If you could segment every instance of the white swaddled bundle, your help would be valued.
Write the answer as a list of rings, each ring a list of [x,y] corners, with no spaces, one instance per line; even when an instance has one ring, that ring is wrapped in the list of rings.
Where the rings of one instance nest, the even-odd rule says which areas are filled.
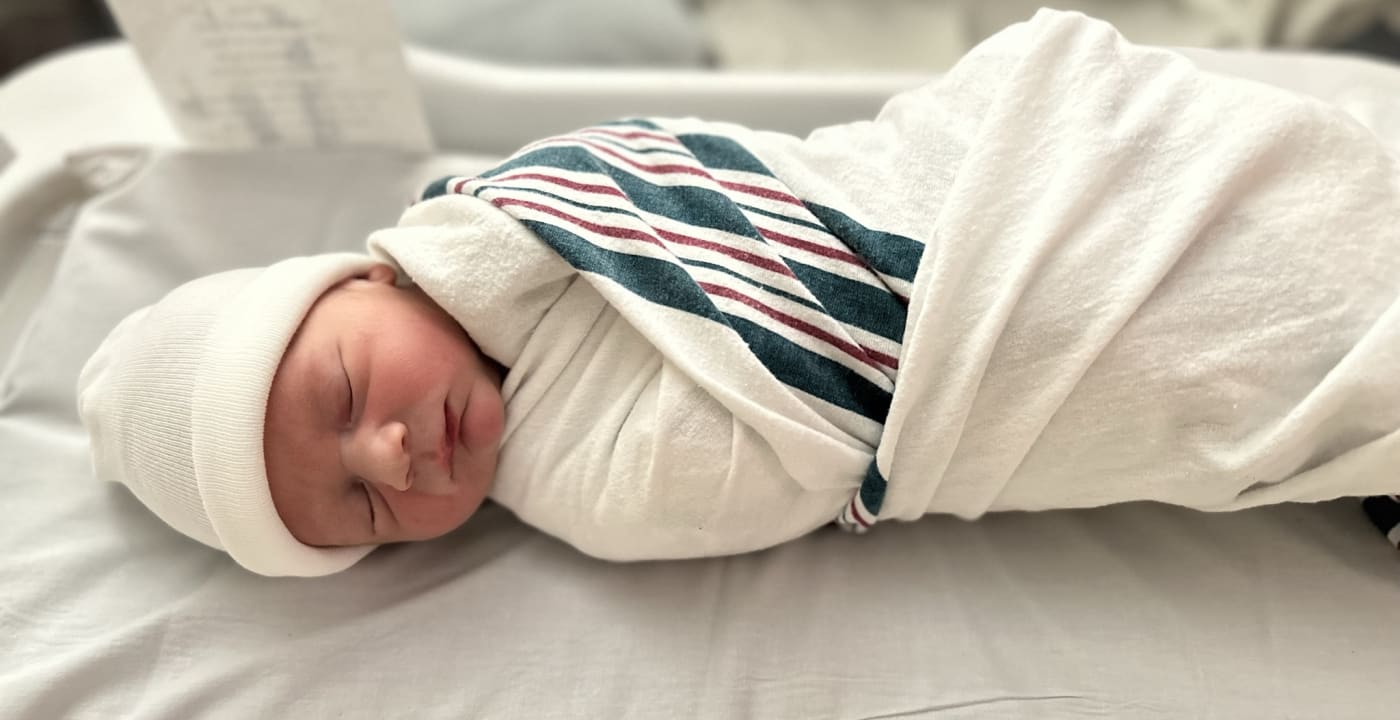
[[[629,121],[544,140],[477,178],[446,178],[370,245],[452,313],[487,353],[506,365],[507,426],[493,496],[525,520],[595,555],[619,560],[739,553],[788,540],[835,519],[856,527],[939,512],[971,518],[993,510],[1072,508],[1150,499],[1212,511],[1400,490],[1400,192],[1393,159],[1374,136],[1332,107],[1260,85],[1205,74],[1174,53],[1128,45],[1111,27],[1079,15],[1044,11],[980,45],[940,81],[893,98],[875,121],[821,129],[805,139],[694,120]]]

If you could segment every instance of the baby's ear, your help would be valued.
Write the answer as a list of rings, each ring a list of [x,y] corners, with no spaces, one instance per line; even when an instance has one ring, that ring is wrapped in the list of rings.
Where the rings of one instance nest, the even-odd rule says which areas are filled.
[[[396,274],[393,268],[386,264],[375,264],[360,277],[371,282],[379,283],[394,284],[396,280]]]

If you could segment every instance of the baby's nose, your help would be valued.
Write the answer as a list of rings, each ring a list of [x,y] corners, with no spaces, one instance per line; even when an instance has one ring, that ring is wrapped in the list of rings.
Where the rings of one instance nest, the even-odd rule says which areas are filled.
[[[407,428],[403,422],[387,422],[376,428],[366,428],[352,438],[348,464],[351,472],[364,479],[403,492],[412,484],[409,475],[410,457],[407,448]]]

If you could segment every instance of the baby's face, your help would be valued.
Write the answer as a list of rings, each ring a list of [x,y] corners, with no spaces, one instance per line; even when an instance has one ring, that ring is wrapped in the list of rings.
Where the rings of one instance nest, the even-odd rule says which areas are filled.
[[[298,541],[317,546],[377,544],[434,538],[459,526],[475,512],[491,487],[504,418],[499,367],[483,356],[457,323],[418,290],[395,287],[391,268],[378,265],[364,277],[346,281],[325,293],[310,310],[280,363],[271,388],[265,425],[264,450],[270,491],[280,517]]]

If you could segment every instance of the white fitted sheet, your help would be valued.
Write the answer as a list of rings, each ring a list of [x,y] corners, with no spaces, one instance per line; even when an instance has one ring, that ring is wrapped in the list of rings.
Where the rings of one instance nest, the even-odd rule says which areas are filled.
[[[495,505],[443,541],[379,550],[350,572],[313,581],[257,578],[159,525],[122,489],[93,482],[71,395],[77,369],[116,318],[190,276],[289,254],[358,245],[365,231],[392,221],[415,184],[441,170],[468,171],[486,158],[418,159],[373,152],[216,154],[142,148],[85,153],[83,181],[51,171],[0,182],[0,221],[35,231],[0,238],[22,263],[45,241],[58,261],[54,284],[42,282],[54,263],[16,265],[0,296],[0,313],[20,308],[24,327],[0,385],[0,717],[521,717],[1110,718],[1385,717],[1395,712],[1391,689],[1400,669],[1400,563],[1350,503],[1279,507],[1226,515],[1204,515],[1148,504],[1085,512],[1001,515],[972,524],[946,518],[892,525],[860,538],[829,531],[760,554],[703,561],[614,565],[591,560],[515,521]],[[1203,62],[1334,97],[1381,130],[1400,98],[1400,70],[1303,56],[1200,55]],[[81,131],[16,145],[36,168]],[[0,90],[0,121],[26,114]],[[62,208],[95,192],[71,223]],[[456,103],[443,79],[436,107]]]

